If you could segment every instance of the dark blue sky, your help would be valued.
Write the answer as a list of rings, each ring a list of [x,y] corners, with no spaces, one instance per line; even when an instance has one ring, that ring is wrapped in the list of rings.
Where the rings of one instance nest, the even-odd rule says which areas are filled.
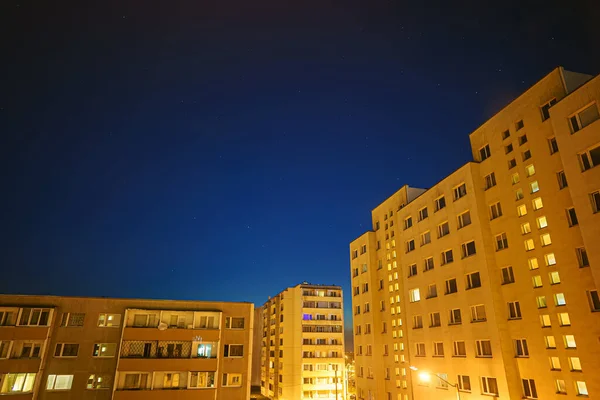
[[[1,292],[251,301],[262,305],[267,296],[302,281],[343,285],[350,306],[348,243],[370,227],[370,210],[403,184],[428,187],[469,159],[468,134],[502,106],[556,66],[593,74],[600,72],[597,1],[553,2],[504,2],[494,7],[482,1],[244,1],[212,0],[180,2],[102,1],[87,9],[80,1],[70,3],[3,0],[0,6],[0,156]]]

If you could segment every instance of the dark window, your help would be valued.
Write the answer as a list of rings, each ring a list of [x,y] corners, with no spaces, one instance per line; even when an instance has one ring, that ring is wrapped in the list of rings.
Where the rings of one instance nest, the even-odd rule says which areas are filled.
[[[542,120],[544,121],[550,117],[549,113],[549,109],[554,105],[557,103],[556,99],[553,99],[548,102],[541,107],[542,116]]]
[[[553,137],[549,139],[548,140],[549,147],[550,149],[550,153],[553,154],[559,151],[556,139],[557,138]]]
[[[571,227],[578,225],[578,221],[576,213],[574,208],[570,208],[568,209],[567,210],[567,214],[570,228]]]

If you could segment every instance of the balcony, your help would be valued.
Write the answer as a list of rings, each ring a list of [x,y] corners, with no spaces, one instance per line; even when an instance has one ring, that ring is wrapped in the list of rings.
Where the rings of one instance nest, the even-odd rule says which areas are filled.
[[[49,326],[0,326],[0,341],[20,340],[39,341],[43,341],[47,339],[48,335]]]
[[[123,340],[136,340],[145,341],[160,340],[183,341],[190,341],[200,337],[203,341],[219,341],[221,332],[219,329],[182,328],[166,329],[162,330],[155,327],[125,327],[123,334]]]
[[[204,388],[200,389],[190,389],[168,390],[115,390],[113,399],[118,400],[161,400],[165,399],[174,400],[214,400],[216,395],[215,393],[216,389],[214,388]],[[11,395],[11,400],[14,398]]]
[[[121,348],[121,352],[119,365],[119,369],[132,371],[137,370],[170,370],[174,371],[183,370],[194,370],[207,371],[216,370],[217,362],[218,342],[202,343],[167,341],[123,341]]]

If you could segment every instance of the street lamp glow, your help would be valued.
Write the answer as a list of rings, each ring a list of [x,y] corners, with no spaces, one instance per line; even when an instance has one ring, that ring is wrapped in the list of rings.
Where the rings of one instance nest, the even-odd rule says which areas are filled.
[[[429,382],[431,379],[431,375],[429,373],[425,372],[420,372],[419,375],[418,374],[420,380],[424,382]]]

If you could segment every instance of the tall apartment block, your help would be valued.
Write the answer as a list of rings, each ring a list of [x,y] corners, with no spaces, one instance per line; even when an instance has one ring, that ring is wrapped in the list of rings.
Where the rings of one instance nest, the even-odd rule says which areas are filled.
[[[503,399],[600,398],[600,298],[600,167],[600,76],[593,77],[557,68],[469,135],[474,161],[462,166],[428,190],[403,187],[371,212],[373,228],[350,244],[357,384],[358,398],[371,400],[448,399],[474,399],[486,395]]]
[[[250,362],[252,355],[253,304],[243,303],[65,297],[44,296],[0,295],[0,394],[18,400],[73,399],[157,400],[162,399],[193,400],[247,400],[250,394]]]
[[[304,283],[289,288],[271,298],[261,307],[262,339],[260,358],[260,367],[261,393],[271,399],[285,400],[317,399],[344,400],[344,390],[343,382],[344,370],[343,302],[341,286],[316,285]]]

